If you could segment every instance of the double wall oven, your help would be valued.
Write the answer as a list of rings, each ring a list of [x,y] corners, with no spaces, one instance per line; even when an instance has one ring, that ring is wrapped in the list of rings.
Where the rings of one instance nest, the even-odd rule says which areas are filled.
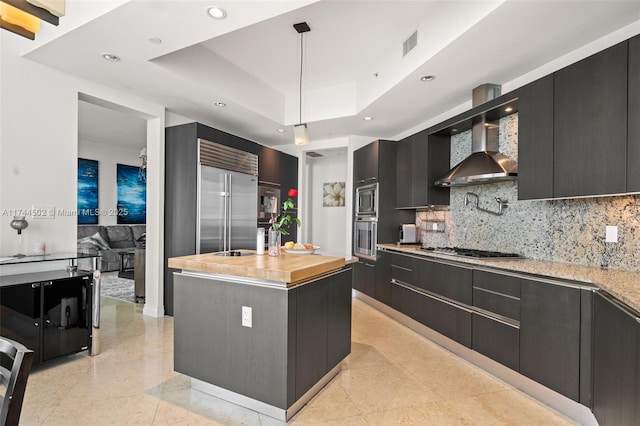
[[[361,186],[356,189],[355,218],[353,230],[353,247],[354,255],[358,256],[362,256],[375,261],[376,253],[377,237],[378,215],[378,183]]]

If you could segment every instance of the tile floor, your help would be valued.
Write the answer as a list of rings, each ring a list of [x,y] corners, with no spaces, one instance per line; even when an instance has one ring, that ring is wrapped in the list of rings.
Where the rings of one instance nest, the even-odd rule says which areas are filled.
[[[354,425],[431,425],[454,424],[469,425],[572,424],[571,420],[453,355],[360,301],[354,298],[352,354],[344,362],[342,372],[288,423],[295,424]],[[188,379],[172,371],[173,323],[171,316],[158,319],[142,317],[140,305],[103,298],[101,333],[101,354],[94,358],[82,353],[35,368],[29,379],[21,421],[25,425],[273,425],[282,423],[271,418],[190,389]]]

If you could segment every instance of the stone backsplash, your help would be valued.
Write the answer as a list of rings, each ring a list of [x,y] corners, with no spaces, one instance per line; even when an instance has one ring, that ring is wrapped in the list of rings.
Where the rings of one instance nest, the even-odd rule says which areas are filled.
[[[518,253],[530,259],[566,262],[598,267],[603,266],[636,271],[640,270],[640,262],[637,257],[640,252],[640,196],[624,196],[553,200],[518,201],[517,181],[452,188],[449,210],[444,211],[419,211],[416,215],[416,225],[420,230],[422,244],[433,246],[453,246]],[[518,114],[513,114],[500,120],[500,152],[517,160],[517,150]],[[455,165],[471,153],[471,131],[452,136],[451,165]],[[495,216],[478,210],[471,204],[464,206],[465,192],[473,192],[479,196],[480,206],[496,212],[498,207],[494,197],[499,197],[509,203],[502,216]],[[618,225],[618,243],[605,243],[605,225]],[[445,232],[427,232],[426,221],[445,221]]]

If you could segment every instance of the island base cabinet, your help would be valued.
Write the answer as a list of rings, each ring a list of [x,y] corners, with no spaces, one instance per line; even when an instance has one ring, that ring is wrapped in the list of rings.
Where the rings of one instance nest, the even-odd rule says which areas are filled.
[[[234,393],[242,397],[231,401],[242,404],[246,397],[287,413],[311,389],[339,364],[351,352],[351,307],[352,269],[348,267],[288,288],[272,286],[215,275],[176,273],[174,277],[174,371]],[[251,308],[251,325],[243,324],[243,310]]]
[[[637,314],[631,312],[605,295],[596,292],[594,300],[593,367],[593,413],[601,426],[616,425],[638,425],[640,421],[640,319]]]

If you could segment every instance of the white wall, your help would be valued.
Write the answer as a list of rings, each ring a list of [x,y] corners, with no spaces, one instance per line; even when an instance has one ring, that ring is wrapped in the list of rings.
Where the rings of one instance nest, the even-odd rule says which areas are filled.
[[[26,46],[3,39],[13,35],[2,33],[0,56],[0,185],[0,256],[9,255],[17,251],[16,233],[8,226],[14,211],[30,209],[32,205],[49,206],[74,212],[77,207],[78,109],[79,96],[91,101],[102,100],[111,106],[123,106],[147,119],[148,177],[147,205],[147,281],[145,314],[156,316],[164,314],[162,287],[163,264],[164,154],[164,107],[113,89],[54,70],[21,57],[19,48]],[[34,241],[45,241],[48,252],[68,252],[76,250],[77,221],[76,215],[58,215],[53,219],[31,219],[29,226],[24,232],[24,247],[30,247]]]
[[[346,232],[348,220],[347,207],[323,207],[323,184],[329,182],[346,182],[348,173],[347,167],[348,151],[346,147],[336,149],[315,151],[325,156],[316,158],[307,158],[307,168],[309,203],[307,218],[308,222],[305,226],[309,227],[308,241],[300,241],[320,246],[319,253],[344,257],[350,254],[346,251],[347,243],[351,240]],[[350,195],[345,193],[345,198]]]
[[[141,161],[139,158],[139,150],[138,146],[140,141],[134,143],[135,147],[115,146],[103,143],[98,143],[86,140],[80,140],[78,147],[78,157],[81,158],[99,161],[99,207],[101,211],[108,212],[116,211],[117,205],[117,164],[124,164],[134,166],[139,166]],[[113,225],[117,224],[117,216],[114,214],[99,215],[99,225]],[[144,144],[145,140],[140,142]]]

